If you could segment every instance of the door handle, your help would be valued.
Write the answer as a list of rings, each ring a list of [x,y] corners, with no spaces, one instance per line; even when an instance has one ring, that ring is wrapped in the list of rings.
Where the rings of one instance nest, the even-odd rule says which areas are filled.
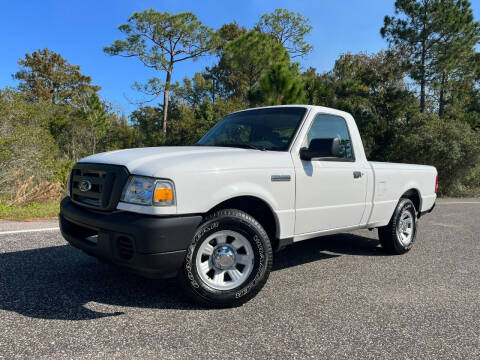
[[[364,174],[360,171],[354,171],[353,174],[354,179],[357,179],[362,177],[363,175]]]

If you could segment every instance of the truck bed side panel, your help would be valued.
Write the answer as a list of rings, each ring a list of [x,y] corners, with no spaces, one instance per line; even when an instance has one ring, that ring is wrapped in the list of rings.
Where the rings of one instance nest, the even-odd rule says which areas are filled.
[[[437,173],[436,168],[429,166],[405,164],[382,163],[378,162],[370,162],[374,173],[375,185],[373,199],[373,206],[369,220],[368,225],[372,227],[384,226],[389,222],[395,208],[401,196],[409,190],[414,189],[420,194],[420,208],[416,211],[427,211],[432,207],[436,199],[435,188],[435,180]]]

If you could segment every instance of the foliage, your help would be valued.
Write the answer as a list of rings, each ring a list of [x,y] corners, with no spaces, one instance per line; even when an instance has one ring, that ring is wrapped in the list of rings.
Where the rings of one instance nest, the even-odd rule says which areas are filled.
[[[55,172],[55,155],[58,151],[54,141],[48,130],[48,110],[50,105],[41,103],[33,104],[26,101],[23,95],[12,89],[0,90],[0,197],[10,196],[14,191],[17,178],[27,179],[34,175],[39,182],[50,180]]]
[[[98,91],[100,87],[91,84],[91,78],[80,73],[80,66],[71,64],[60,55],[46,48],[26,55],[24,59],[20,59],[18,63],[21,69],[12,76],[19,81],[19,88],[30,102],[46,101],[55,104],[77,104],[79,99],[86,94]]]
[[[120,149],[138,147],[140,142],[140,135],[138,130],[130,125],[124,113],[121,117],[114,113],[109,113],[108,116],[109,128],[105,137],[104,142],[105,146],[104,151],[108,151]]]
[[[54,92],[54,99],[32,99],[32,91],[43,91],[43,85],[37,88],[24,86],[22,81],[18,89],[8,89],[0,90],[0,199],[8,204],[14,204],[58,198],[63,191],[68,173],[75,162],[82,157],[108,149],[124,147],[128,145],[135,146],[135,132],[128,124],[125,117],[123,123],[107,104],[101,100],[95,91],[97,87],[87,86],[80,90],[81,85],[72,92],[66,88]],[[57,66],[54,73],[46,71],[40,76],[51,76],[51,79],[41,78],[47,84],[70,77],[72,68],[77,70],[76,78],[90,79],[78,72],[79,66],[69,65],[65,59],[61,61],[69,66],[62,68]],[[52,54],[47,49],[41,53]],[[54,58],[61,59],[60,54]],[[30,56],[38,60],[38,56]]]
[[[380,31],[382,36],[388,41],[391,47],[401,49],[401,53],[406,62],[410,65],[410,76],[420,85],[420,108],[422,112],[426,109],[426,90],[430,75],[427,66],[432,60],[431,49],[437,40],[438,35],[435,31],[435,25],[432,18],[433,14],[431,1],[403,0],[395,0],[395,13],[399,16],[395,17],[385,16],[384,25]]]
[[[57,182],[44,181],[39,183],[35,181],[35,175],[30,176],[26,181],[21,179],[17,172],[14,186],[15,190],[15,193],[11,200],[7,201],[6,205],[9,206],[20,205],[52,199],[59,199],[62,194],[63,196],[63,190],[59,183]]]
[[[203,101],[210,101],[214,102],[216,98],[213,94],[213,82],[209,78],[205,76],[201,73],[196,73],[192,79],[186,77],[183,82],[183,86],[175,88],[175,95],[180,98],[182,98],[190,107],[197,108]]]
[[[49,124],[50,131],[64,157],[76,161],[81,158],[106,149],[107,145],[107,135],[110,125],[107,112],[106,105],[102,103],[97,94],[94,93],[86,98],[82,99],[81,107],[53,107]]]
[[[480,175],[478,168],[480,150],[478,146],[480,125],[480,56],[475,49],[480,40],[480,23],[474,20],[470,2],[466,0],[396,0],[395,5],[395,17],[386,16],[381,33],[409,69],[410,76],[420,87],[420,111],[428,112],[424,117],[413,113],[407,126],[393,131],[389,138],[394,144],[398,139],[398,145],[413,151],[401,151],[410,156],[411,161],[421,162],[436,165],[441,178],[441,193],[449,194],[465,195],[480,183]],[[386,159],[396,160],[397,153],[386,152]],[[430,114],[437,113],[440,120]],[[431,101],[426,101],[429,94]]]
[[[314,83],[315,93],[309,97],[315,99],[320,98],[324,104],[352,113],[359,127],[367,156],[371,160],[413,163],[433,165],[438,168],[440,180],[440,192],[444,195],[466,195],[468,189],[474,190],[476,182],[475,177],[479,175],[474,170],[480,161],[480,133],[471,128],[467,122],[460,120],[443,121],[435,114],[422,114],[417,105],[415,94],[408,89],[404,81],[405,70],[400,66],[401,60],[392,52],[383,52],[369,56],[364,54],[358,55],[343,55],[338,59],[332,72],[324,76],[314,75],[311,70],[304,75],[309,83]]]
[[[311,52],[313,48],[305,39],[312,29],[308,19],[303,17],[300,13],[291,12],[285,9],[277,9],[271,14],[265,14],[261,16],[255,27],[257,31],[267,34],[284,46],[292,58],[297,57],[302,57]]]
[[[195,59],[212,51],[216,48],[216,38],[213,31],[201,23],[193,13],[187,12],[177,14],[163,13],[150,9],[142,12],[136,12],[128,19],[128,23],[119,26],[119,30],[126,35],[126,40],[115,40],[114,45],[103,48],[107,54],[125,57],[136,57],[146,66],[166,73],[166,78],[164,83],[155,78],[150,80],[143,89],[146,94],[156,97],[163,92],[163,134],[167,133],[167,120],[169,92],[174,65],[179,62],[191,59]],[[137,90],[143,87],[137,85]]]
[[[454,195],[461,196],[473,196],[480,197],[480,164],[477,164],[470,172],[460,184],[461,188]]]
[[[417,111],[415,96],[406,87],[404,81],[405,71],[399,62],[398,58],[393,52],[381,52],[370,56],[364,54],[356,55],[346,54],[341,56],[336,62],[333,70],[327,74],[315,75],[311,70],[305,74],[307,87],[307,98],[314,104],[329,106],[349,112],[353,115],[361,132],[367,156],[373,159],[383,161],[388,160],[391,146],[401,124],[408,123]]]
[[[154,146],[162,144],[163,138],[162,130],[163,126],[162,115],[162,110],[157,107],[145,106],[133,111],[130,117],[131,125],[137,130],[139,135],[138,144],[140,146]]]
[[[222,25],[216,32],[218,42],[217,47],[217,53],[221,54],[225,46],[231,41],[245,34],[247,30],[244,26],[240,26],[235,20],[234,22]]]
[[[399,49],[398,53],[410,68],[410,76],[420,87],[420,108],[422,112],[426,109],[428,92],[437,95],[432,107],[437,110],[440,117],[444,116],[446,103],[450,105],[460,98],[451,93],[460,82],[460,88],[467,82],[472,82],[478,64],[475,52],[475,47],[480,38],[480,23],[474,20],[471,8],[470,2],[466,0],[396,0],[395,5],[395,16],[386,16],[381,31],[381,35],[386,38],[392,48]]]
[[[205,26],[191,13],[170,14],[149,10],[134,13],[119,29],[126,37],[103,50],[110,55],[138,58],[145,65],[165,74],[165,82],[155,77],[142,85],[136,84],[136,88],[154,97],[163,93],[163,104],[141,105],[127,117],[115,111],[112,106],[98,95],[99,87],[59,54],[47,49],[39,50],[19,61],[20,69],[14,76],[19,82],[18,88],[0,89],[0,217],[30,217],[57,215],[58,201],[53,205],[46,199],[60,196],[71,168],[78,159],[98,152],[143,146],[192,145],[225,115],[250,106],[301,103],[327,106],[351,112],[359,127],[369,160],[407,162],[436,165],[440,175],[440,191],[442,195],[477,195],[480,187],[480,56],[475,47],[479,42],[479,24],[474,19],[467,0],[396,0],[395,15],[386,17],[381,32],[389,44],[389,50],[373,54],[341,54],[330,71],[318,73],[313,67],[301,72],[301,64],[292,62],[292,58],[301,58],[312,50],[306,39],[311,30],[310,22],[301,15],[282,9],[261,16],[253,30],[234,22],[223,25],[215,31]],[[177,62],[196,59],[207,54],[213,54],[211,65],[178,83],[171,80],[173,69]],[[25,206],[6,206],[6,203],[32,203]]]
[[[475,184],[473,169],[478,172],[478,165],[480,161],[480,137],[478,133],[470,128],[468,124],[459,120],[443,121],[435,115],[425,115],[410,123],[405,133],[399,137],[397,147],[402,151],[392,154],[392,159],[405,162],[412,162],[436,166],[439,172],[439,192],[444,195],[462,195],[466,194],[465,183]],[[480,178],[476,177],[477,185]]]
[[[59,200],[51,200],[46,202],[36,202],[30,203],[26,205],[19,205],[9,206],[0,202],[0,219],[5,220],[19,220],[41,218],[50,218],[55,219],[58,217],[59,209]]]
[[[438,115],[443,118],[451,106],[455,107],[457,102],[461,102],[461,97],[456,97],[456,92],[459,91],[463,93],[462,89],[471,88],[480,65],[477,61],[478,59],[475,55],[475,47],[480,39],[480,23],[473,20],[473,14],[468,1],[464,0],[443,0],[438,7],[435,19],[438,25],[439,38],[432,49],[435,57],[432,67],[432,76],[433,90],[437,96],[438,108]]]
[[[249,97],[252,104],[263,105],[274,105],[299,104],[304,102],[304,86],[297,67],[295,66],[289,66],[282,64],[273,64],[262,76],[257,87],[250,92]]]
[[[221,26],[216,32],[218,42],[216,50],[216,54],[219,58],[219,62],[211,67],[207,66],[201,76],[206,80],[210,82],[210,93],[211,101],[215,102],[219,99],[226,99],[239,98],[245,95],[245,91],[238,91],[238,76],[236,76],[233,68],[231,62],[227,61],[226,57],[223,55],[225,47],[228,43],[246,34],[247,31],[245,27],[239,25],[235,21]]]
[[[225,48],[224,53],[224,61],[230,65],[236,78],[238,79],[237,86],[243,88],[245,92],[244,99],[246,96],[246,91],[251,90],[256,85],[262,74],[265,71],[273,64],[289,64],[289,56],[284,47],[271,38],[267,35],[254,31],[249,32],[229,42]]]
[[[90,148],[92,154],[97,152],[98,144],[106,135],[107,130],[108,126],[107,117],[107,113],[104,105],[97,94],[93,93],[83,101],[82,110],[85,124],[88,129],[87,134],[91,144]]]

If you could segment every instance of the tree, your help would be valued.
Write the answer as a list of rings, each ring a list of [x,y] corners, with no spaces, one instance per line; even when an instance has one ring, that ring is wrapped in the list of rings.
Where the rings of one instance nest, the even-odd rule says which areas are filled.
[[[433,46],[432,51],[434,58],[432,62],[432,81],[435,89],[438,93],[438,113],[441,118],[445,116],[445,108],[447,101],[451,103],[454,99],[451,93],[456,83],[461,83],[460,87],[471,87],[471,83],[475,75],[476,68],[479,66],[475,57],[475,46],[479,43],[480,37],[480,23],[474,20],[473,15],[469,1],[463,0],[445,0],[438,4],[435,10],[436,13],[435,20],[437,24],[438,40]]]
[[[203,118],[197,116],[198,111],[183,103],[174,103],[171,109],[172,111],[169,115],[171,119],[171,130],[168,139],[166,139],[165,145],[194,145],[205,133],[208,129],[208,122]]]
[[[163,122],[162,110],[158,107],[144,106],[132,112],[130,116],[130,120],[133,127],[137,129],[139,134],[139,146],[159,146],[165,138],[162,136]]]
[[[381,33],[391,46],[401,50],[405,61],[409,63],[411,69],[410,76],[420,84],[420,108],[423,113],[426,106],[426,95],[428,88],[437,94],[437,107],[439,116],[444,117],[449,90],[455,82],[468,82],[475,70],[475,47],[480,38],[480,24],[474,20],[470,4],[468,0],[396,0],[395,5],[396,17],[386,16]]]
[[[108,127],[107,114],[105,107],[102,103],[99,97],[96,93],[92,93],[89,97],[85,99],[83,106],[83,115],[85,118],[91,145],[91,153],[96,154],[99,141],[103,139],[106,135]]]
[[[305,56],[312,51],[312,46],[307,43],[305,38],[310,32],[312,28],[308,19],[303,17],[300,13],[291,12],[285,9],[277,9],[271,14],[263,14],[255,26],[255,29],[270,36],[285,47],[292,58]]]
[[[438,168],[440,183],[440,194],[445,195],[456,196],[464,194],[464,181],[476,182],[473,178],[468,179],[473,169],[477,169],[480,162],[480,137],[476,131],[472,130],[468,124],[457,120],[443,121],[435,114],[423,114],[401,130],[397,147],[402,150],[392,154],[392,161],[409,162],[432,165]],[[480,184],[480,173],[477,173],[476,181]]]
[[[329,74],[317,74],[316,69],[311,67],[301,75],[304,83],[305,99],[306,103],[313,105],[315,104],[327,106],[330,100],[334,98],[334,89],[330,86],[327,85],[329,81]]]
[[[46,48],[25,55],[25,58],[17,61],[22,69],[12,76],[20,81],[19,88],[31,102],[46,101],[56,104],[64,105],[77,103],[79,98],[85,94],[89,94],[100,90],[100,87],[91,84],[91,78],[80,73],[80,66],[71,64],[60,55]]]
[[[438,34],[436,31],[436,24],[433,18],[435,13],[434,11],[439,0],[395,0],[395,11],[396,17],[385,16],[384,21],[384,25],[380,31],[382,37],[386,38],[391,47],[395,47],[401,49],[401,53],[405,59],[411,66],[410,76],[420,84],[420,108],[422,112],[426,109],[426,95],[427,83],[429,79],[428,65],[430,64],[432,56],[431,49],[438,40]]]
[[[192,79],[186,77],[183,81],[183,86],[180,86],[175,89],[175,94],[180,98],[186,102],[189,106],[195,109],[206,99],[211,100],[213,103],[215,100],[212,89],[213,85],[212,81],[205,78],[202,73],[196,73]]]
[[[253,104],[270,105],[282,105],[299,103],[303,103],[304,97],[304,85],[300,76],[297,66],[290,66],[283,64],[273,64],[262,76],[259,81],[259,85],[250,93],[250,99]]]
[[[401,60],[396,53],[389,51],[370,55],[362,54],[355,55],[349,54],[342,55],[335,63],[334,69],[327,74],[317,75],[314,100],[321,100],[316,105],[328,106],[346,111],[353,115],[359,127],[367,156],[372,160],[387,161],[391,159],[399,149],[394,147],[397,136],[408,127],[409,122],[418,115],[418,107],[413,93],[409,91],[404,81],[406,70],[402,66]]]
[[[49,109],[52,105],[48,103],[33,103],[25,100],[25,95],[17,90],[7,88],[0,91],[0,198],[15,196],[15,183],[19,182],[23,184],[34,175],[36,183],[52,179],[54,175],[58,150],[53,139],[48,130],[48,123]]]
[[[247,33],[247,29],[243,26],[241,26],[235,21],[230,23],[222,25],[216,32],[218,39],[217,49],[216,50],[220,56],[224,48],[227,43]]]
[[[218,42],[216,52],[220,60],[217,64],[211,67],[207,67],[203,73],[203,76],[206,80],[211,82],[211,86],[210,91],[213,104],[217,101],[217,97],[220,97],[224,100],[228,99],[238,85],[229,62],[225,61],[223,54],[225,46],[230,42],[243,35],[247,32],[246,28],[244,26],[240,26],[235,21],[221,26],[216,32]]]
[[[121,149],[138,147],[140,146],[139,133],[138,129],[133,127],[129,125],[126,117],[123,113],[120,117],[115,113],[108,113],[107,117],[109,125],[107,133],[105,139],[105,151]]]
[[[224,51],[224,61],[230,65],[234,74],[237,78],[237,88],[241,89],[243,84],[246,91],[251,90],[256,85],[262,74],[266,70],[273,64],[289,64],[289,56],[284,47],[268,36],[256,31],[250,31],[228,43]],[[246,98],[246,93],[242,96]]]
[[[125,57],[137,57],[145,66],[167,73],[164,84],[158,79],[151,79],[143,89],[145,93],[156,97],[163,92],[163,132],[166,136],[169,93],[174,65],[179,62],[192,59],[193,60],[214,50],[216,46],[215,36],[212,30],[201,23],[194,14],[187,12],[176,14],[171,14],[167,12],[159,12],[152,9],[141,12],[136,12],[128,19],[128,23],[119,26],[119,30],[126,35],[126,40],[115,40],[112,46],[103,48],[107,54]]]

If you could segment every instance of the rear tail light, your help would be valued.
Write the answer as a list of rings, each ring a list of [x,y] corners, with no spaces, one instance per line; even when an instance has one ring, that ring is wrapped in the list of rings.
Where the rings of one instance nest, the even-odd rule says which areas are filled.
[[[437,193],[438,189],[439,179],[438,175],[436,176],[435,185],[435,193]]]

